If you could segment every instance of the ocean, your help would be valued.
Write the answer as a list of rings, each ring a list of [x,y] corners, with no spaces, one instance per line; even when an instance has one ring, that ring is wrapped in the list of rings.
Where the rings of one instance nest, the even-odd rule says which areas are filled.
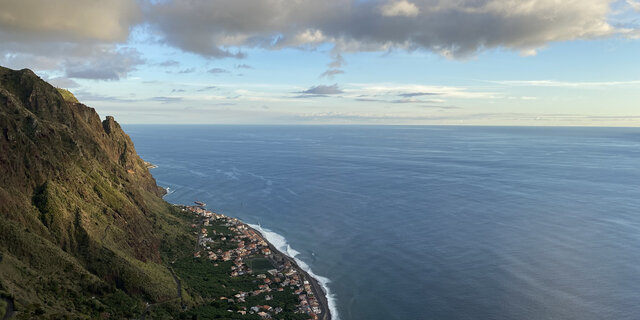
[[[328,287],[334,311],[339,319],[639,319],[640,311],[640,128],[486,127],[408,126],[194,126],[124,125],[142,158],[159,166],[151,171],[161,186],[169,188],[166,201],[190,205],[194,200],[205,201],[210,210],[233,216],[266,230],[269,240],[304,263]]]

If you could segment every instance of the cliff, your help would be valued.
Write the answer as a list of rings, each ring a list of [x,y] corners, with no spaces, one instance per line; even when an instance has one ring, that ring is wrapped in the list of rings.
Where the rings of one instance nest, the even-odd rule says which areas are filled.
[[[108,317],[119,318],[139,316],[145,304],[175,298],[177,286],[166,265],[172,251],[188,245],[183,240],[194,237],[184,231],[185,222],[173,213],[173,207],[161,199],[165,191],[159,187],[138,155],[131,140],[112,116],[101,121],[95,110],[80,103],[70,93],[58,90],[27,69],[17,71],[0,67],[0,297],[13,302],[18,318]]]

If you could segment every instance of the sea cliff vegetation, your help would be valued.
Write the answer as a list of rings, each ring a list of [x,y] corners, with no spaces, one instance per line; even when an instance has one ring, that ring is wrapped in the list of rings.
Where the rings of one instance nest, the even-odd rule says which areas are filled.
[[[191,247],[195,240],[186,227],[187,222],[174,213],[174,207],[162,200],[163,189],[159,188],[144,163],[136,153],[133,143],[111,116],[102,122],[94,109],[79,103],[69,91],[54,88],[29,70],[16,71],[0,67],[0,249],[0,291],[3,314],[9,301],[14,303],[16,318],[93,318],[97,317],[128,318],[138,317],[148,303],[155,303],[176,298],[177,286],[165,262],[184,247]],[[185,302],[190,300],[189,294],[185,293]]]
[[[262,319],[269,312],[281,319],[317,319],[302,302],[313,296],[312,290],[303,288],[302,279],[277,285],[276,275],[265,275],[275,264],[265,256],[255,253],[247,256],[241,268],[252,268],[263,274],[248,273],[233,277],[234,264],[227,258],[213,259],[213,252],[229,252],[240,245],[238,238],[225,223],[215,222],[200,229],[202,218],[163,200],[164,190],[158,186],[149,171],[150,165],[138,156],[131,140],[112,116],[102,121],[95,110],[79,102],[69,91],[53,87],[28,69],[18,71],[0,67],[0,318],[33,319]],[[206,245],[209,258],[200,258],[205,231],[218,235]],[[275,283],[272,294],[268,283]],[[242,295],[241,299],[226,298]],[[288,269],[282,272],[296,273]]]

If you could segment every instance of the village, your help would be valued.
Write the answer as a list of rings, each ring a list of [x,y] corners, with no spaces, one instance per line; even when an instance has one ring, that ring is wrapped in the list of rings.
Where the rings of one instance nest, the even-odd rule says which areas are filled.
[[[193,258],[206,258],[217,268],[219,262],[233,262],[229,272],[230,278],[248,275],[256,278],[257,287],[251,291],[241,291],[230,297],[219,296],[219,300],[225,300],[231,303],[243,303],[247,297],[265,294],[264,304],[252,306],[248,308],[244,307],[236,312],[243,314],[256,314],[265,319],[276,319],[282,308],[270,306],[269,301],[273,299],[273,292],[282,292],[288,287],[297,297],[299,302],[296,306],[295,312],[308,315],[311,320],[328,319],[328,312],[323,313],[324,308],[314,293],[313,284],[309,281],[314,281],[295,264],[291,258],[285,256],[274,248],[263,238],[261,234],[239,220],[225,215],[206,210],[203,203],[197,201],[195,206],[182,206],[182,211],[189,214],[193,214],[197,223],[192,224],[193,232],[198,236]],[[248,263],[257,257],[267,258],[272,268],[256,275]],[[215,226],[231,233],[219,232],[210,226]]]

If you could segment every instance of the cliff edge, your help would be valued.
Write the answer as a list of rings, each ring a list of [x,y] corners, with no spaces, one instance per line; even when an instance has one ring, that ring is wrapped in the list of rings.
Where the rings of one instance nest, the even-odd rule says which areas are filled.
[[[0,67],[0,298],[12,302],[18,318],[62,318],[67,316],[91,318],[99,317],[126,318],[138,316],[145,304],[175,298],[177,286],[166,264],[168,257],[163,247],[179,248],[178,239],[189,238],[182,227],[185,222],[171,214],[173,207],[161,199],[165,191],[158,187],[143,161],[137,154],[131,140],[112,116],[102,121],[95,110],[63,95],[28,69],[18,71]]]

